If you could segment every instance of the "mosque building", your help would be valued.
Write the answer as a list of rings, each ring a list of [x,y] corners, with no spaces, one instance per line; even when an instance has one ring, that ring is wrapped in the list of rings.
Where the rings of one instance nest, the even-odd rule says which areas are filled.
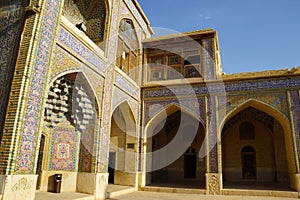
[[[239,194],[297,197],[300,190],[300,68],[231,74],[223,74],[217,32],[210,29],[153,37],[154,32],[146,16],[136,0],[0,0],[1,39],[0,68],[0,141],[0,195],[2,200],[33,200],[37,191],[49,192],[55,190],[54,181],[61,175],[60,192],[75,192],[93,195],[95,200],[105,200],[107,185],[130,186],[136,190],[157,191],[166,188],[192,188],[202,194],[218,195]]]

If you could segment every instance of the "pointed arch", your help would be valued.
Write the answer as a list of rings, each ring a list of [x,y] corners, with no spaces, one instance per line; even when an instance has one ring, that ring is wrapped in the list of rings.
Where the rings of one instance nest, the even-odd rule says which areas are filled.
[[[288,169],[290,176],[297,173],[298,169],[298,164],[295,147],[295,143],[292,134],[291,125],[289,119],[279,111],[275,108],[265,103],[255,99],[250,99],[238,106],[230,112],[227,115],[220,124],[219,127],[221,132],[219,133],[221,134],[225,124],[228,121],[234,116],[243,110],[249,107],[252,107],[260,111],[264,112],[274,118],[282,127],[284,136],[286,153]],[[293,183],[292,182],[291,180],[291,186]]]
[[[142,43],[138,41],[140,41],[143,39],[141,39],[141,35],[139,35],[139,31],[142,31],[140,27],[140,24],[135,20],[134,20],[130,14],[122,14],[120,17],[120,19],[126,19],[132,21],[133,26],[135,30],[138,43],[138,49],[142,50]]]
[[[120,102],[112,109],[114,111],[111,114],[111,118],[114,117],[114,114],[118,114],[118,108],[120,113],[121,114],[124,119],[127,130],[128,131],[135,131],[136,129],[137,120],[134,115],[133,110],[128,100],[124,100]],[[125,116],[127,117],[124,117]]]
[[[204,124],[203,120],[198,117],[193,113],[184,107],[179,105],[176,103],[171,103],[168,105],[163,109],[159,112],[152,116],[150,120],[149,120],[145,126],[145,128],[148,132],[149,127],[153,127],[152,126],[156,127],[163,119],[172,114],[176,112],[177,111],[182,111],[192,117],[196,120],[200,122],[203,127],[205,123]]]
[[[221,122],[220,125],[219,130],[222,130],[226,122],[230,119],[235,115],[246,108],[251,106],[257,109],[266,113],[271,116],[275,119],[281,124],[283,128],[288,130],[291,131],[291,129],[289,119],[288,119],[279,111],[275,108],[270,105],[258,100],[254,99],[250,99],[245,102],[239,105],[228,113]]]
[[[89,88],[92,92],[97,104],[98,109],[99,108],[101,104],[98,96],[96,92],[96,89],[94,88],[94,84],[91,83],[90,79],[89,79],[87,74],[82,70],[78,69],[75,69],[71,70],[65,71],[54,76],[53,76],[49,82],[49,86],[52,85],[54,81],[61,77],[66,76],[66,75],[76,73],[77,75],[75,76],[82,75],[84,79],[84,81],[86,81]]]
[[[137,172],[137,153],[139,146],[138,134],[138,130],[137,122],[134,117],[130,104],[127,100],[123,100],[116,105],[111,115],[111,128],[109,150],[109,164],[108,168],[109,178],[109,183],[121,185],[136,185],[136,180],[134,176],[129,176],[128,173]],[[125,179],[124,177],[129,177]]]
[[[150,121],[146,125],[144,131],[144,138],[146,142],[146,151],[144,155],[144,161],[143,165],[144,170],[151,173],[147,174],[147,185],[151,182],[155,184],[161,181],[166,181],[170,183],[176,179],[181,180],[185,180],[185,178],[190,178],[194,179],[200,187],[204,187],[204,184],[206,169],[205,159],[197,159],[197,153],[203,145],[206,132],[202,121],[198,118],[190,111],[185,108],[174,103],[172,103],[153,116]],[[192,156],[185,156],[185,152],[190,148],[194,148],[196,153]],[[194,173],[187,173],[187,167],[191,167],[190,170]]]
[[[139,106],[137,101],[131,97],[126,93],[122,90],[117,87],[115,87],[113,91],[112,107],[112,111],[113,111],[124,102],[128,104],[131,110],[134,117],[135,124],[136,123],[138,123],[139,116],[138,109]]]

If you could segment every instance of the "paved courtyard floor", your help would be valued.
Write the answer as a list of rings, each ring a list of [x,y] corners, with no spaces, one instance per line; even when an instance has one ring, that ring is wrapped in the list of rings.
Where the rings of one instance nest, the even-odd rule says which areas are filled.
[[[122,195],[114,198],[109,199],[112,200],[240,200],[242,199],[249,200],[295,200],[295,198],[272,197],[264,197],[244,196],[212,196],[208,195],[190,194],[167,193],[164,193],[137,191],[139,192],[134,192],[127,194]]]

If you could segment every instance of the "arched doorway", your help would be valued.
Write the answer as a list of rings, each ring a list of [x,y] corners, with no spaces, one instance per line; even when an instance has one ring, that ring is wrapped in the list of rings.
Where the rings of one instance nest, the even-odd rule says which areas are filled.
[[[202,123],[193,116],[187,112],[175,106],[172,106],[163,112],[168,114],[164,119],[159,114],[156,116],[157,120],[154,118],[152,122],[153,124],[148,126],[147,131],[148,143],[148,150],[151,143],[152,150],[147,152],[151,156],[151,160],[147,159],[148,167],[151,162],[151,169],[147,169],[152,172],[148,174],[148,179],[151,179],[151,185],[165,187],[201,188],[205,188],[205,175],[206,169],[205,158],[199,158],[198,155],[204,139],[205,133]]]
[[[242,167],[242,174],[243,180],[255,180],[256,178],[256,160],[255,151],[251,146],[247,146],[243,148],[241,153]]]
[[[282,125],[272,116],[267,113],[268,111],[264,112],[262,108],[259,109],[252,105],[244,106],[232,115],[226,122],[222,131],[222,162],[224,186],[226,188],[253,188],[257,189],[284,188],[288,189],[290,181],[289,176],[290,172],[287,160],[288,160],[286,147],[287,139]]]
[[[110,144],[109,153],[109,164],[108,168],[109,178],[109,183],[114,184],[121,185],[134,186],[137,184],[136,180],[138,165],[137,159],[138,143],[138,137],[136,129],[136,122],[130,107],[126,101],[117,106],[112,115],[111,124]]]
[[[184,158],[184,178],[189,179],[195,179],[196,177],[197,167],[197,163],[196,165],[197,159],[196,152],[194,148],[190,147],[185,153]]]

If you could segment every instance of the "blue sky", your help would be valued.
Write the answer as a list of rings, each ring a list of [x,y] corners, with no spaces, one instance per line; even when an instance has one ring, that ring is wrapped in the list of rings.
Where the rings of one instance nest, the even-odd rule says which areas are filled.
[[[183,32],[208,28],[213,28],[218,32],[223,71],[229,73],[257,71],[290,68],[300,66],[300,0],[208,0],[138,0],[149,20],[152,27],[158,27],[171,29],[176,31]]]

